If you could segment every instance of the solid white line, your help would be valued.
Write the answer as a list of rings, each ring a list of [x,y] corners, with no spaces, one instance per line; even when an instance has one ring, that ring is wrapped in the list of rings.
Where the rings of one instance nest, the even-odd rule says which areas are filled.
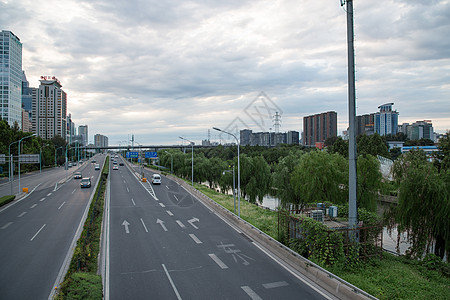
[[[248,295],[252,300],[262,300],[262,298],[253,291],[250,287],[246,286],[241,286],[241,287]]]
[[[0,229],[6,229],[8,227],[12,224],[14,223],[12,222],[10,222],[6,224]]]
[[[142,218],[140,219],[144,228],[147,233],[148,233],[148,230]]]
[[[41,200],[40,198],[40,202],[44,201],[46,198],[42,198]]]
[[[47,197],[52,195],[52,193],[48,193],[50,194],[47,194]]]
[[[38,205],[36,204],[33,205],[29,208],[32,209],[36,207]]]
[[[173,216],[173,213],[171,211],[167,210],[166,211],[169,216]]]
[[[198,244],[202,244],[202,242],[193,234],[189,234],[190,237]]]
[[[170,283],[177,297],[177,299],[181,300],[182,299],[173,281],[164,264],[162,264],[162,266],[165,272],[167,277],[168,277]]]
[[[134,201],[132,197],[131,200],[134,206],[136,206],[135,202]]]
[[[166,206],[162,203],[159,203],[160,206],[164,208]]]
[[[215,254],[208,254],[221,269],[226,269],[229,267],[223,263]]]
[[[271,258],[294,276],[301,281],[310,287],[325,298],[328,299],[333,299],[331,298],[325,294],[320,290],[297,274],[291,270],[291,269],[274,257],[267,251],[256,243],[254,242],[251,243],[258,248],[264,253]]]
[[[281,287],[290,285],[286,282],[284,281],[280,281],[278,282],[274,282],[270,283],[262,284],[264,288],[268,289]]]
[[[59,206],[58,210],[60,210],[62,207],[66,202],[65,201]]]
[[[25,215],[27,212],[22,212],[21,214],[17,216],[19,218]]]
[[[45,223],[37,232],[30,240],[30,241],[34,241],[33,240],[41,231],[46,225]]]
[[[110,247],[110,192],[110,178],[108,175],[106,198],[106,220],[105,229],[106,233],[105,246],[106,251],[105,260],[105,283],[104,281],[105,300],[109,300],[110,286],[110,267],[109,263],[110,259],[109,255]]]
[[[186,227],[180,220],[176,220],[176,223],[182,228],[186,228]]]

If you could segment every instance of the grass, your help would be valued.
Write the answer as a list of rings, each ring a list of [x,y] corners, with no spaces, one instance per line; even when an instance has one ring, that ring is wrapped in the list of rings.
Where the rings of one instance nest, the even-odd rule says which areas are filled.
[[[331,272],[380,299],[431,299],[435,300],[446,299],[450,299],[450,278],[439,271],[430,270],[426,269],[422,263],[414,260],[410,260],[404,257],[398,257],[384,252],[382,260],[373,260],[369,262],[363,262],[355,269],[350,270],[345,266],[324,267]],[[278,240],[277,231],[278,222],[277,213],[249,203],[241,198],[241,217],[245,220],[272,237]],[[233,200],[233,196],[221,194],[203,185],[197,184],[193,186],[209,197],[229,210],[233,212],[234,208]]]

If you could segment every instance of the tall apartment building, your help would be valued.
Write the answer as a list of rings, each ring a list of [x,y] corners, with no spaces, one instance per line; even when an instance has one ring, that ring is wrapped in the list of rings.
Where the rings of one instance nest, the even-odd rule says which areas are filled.
[[[253,133],[252,130],[246,129],[240,131],[240,145],[244,146],[248,145],[253,146],[259,145],[260,146],[277,146],[280,144],[298,144],[299,132],[293,131],[289,131],[288,133],[272,132],[257,132]]]
[[[407,137],[411,140],[418,140],[423,138],[426,139],[430,139],[434,141],[435,140],[434,135],[434,131],[433,126],[431,120],[425,120],[423,121],[417,121],[407,127]]]
[[[95,134],[94,137],[94,146],[97,147],[108,147],[108,137],[105,136],[100,134]]]
[[[293,144],[298,145],[299,143],[299,132],[295,131],[288,131],[287,134],[287,138],[286,143],[289,144]]]
[[[362,115],[356,117],[356,136],[363,135],[363,134],[368,135],[373,135],[374,133],[374,123],[375,115],[373,112],[372,114],[368,114]]]
[[[32,102],[33,117],[32,124],[33,132],[44,139],[50,139],[56,136],[60,136],[67,139],[66,133],[67,99],[67,94],[61,89],[62,85],[56,77],[45,76],[41,76],[40,85],[38,88],[34,88],[32,94],[33,104]]]
[[[22,125],[22,44],[19,38],[10,31],[3,30],[0,34],[0,118],[7,121],[10,126],[13,126],[16,121],[20,129]]]
[[[398,117],[399,113],[391,108],[395,103],[386,103],[378,107],[380,111],[375,113],[374,122],[374,132],[379,134],[381,136],[392,134],[393,135],[397,134],[398,130]]]
[[[88,125],[80,125],[78,128],[78,135],[82,136],[81,137],[81,142],[83,146],[87,146],[88,144]]]
[[[337,136],[337,112],[333,111],[307,116],[303,118],[303,145],[308,146],[314,146],[318,143],[323,143],[328,138]]]
[[[76,129],[75,124],[72,120],[72,117],[70,113],[69,113],[66,118],[66,141],[70,144],[72,144],[74,142],[74,138],[76,134]],[[81,144],[81,141],[80,142]]]

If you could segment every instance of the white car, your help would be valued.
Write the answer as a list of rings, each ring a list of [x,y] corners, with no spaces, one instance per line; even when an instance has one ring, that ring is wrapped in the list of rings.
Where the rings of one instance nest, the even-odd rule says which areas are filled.
[[[152,177],[152,184],[156,185],[157,184],[161,184],[161,176],[158,174],[153,174]]]
[[[114,165],[113,168],[113,170],[118,170],[119,169],[117,165]]]
[[[100,165],[99,164],[95,164],[94,169],[96,170],[100,170]]]

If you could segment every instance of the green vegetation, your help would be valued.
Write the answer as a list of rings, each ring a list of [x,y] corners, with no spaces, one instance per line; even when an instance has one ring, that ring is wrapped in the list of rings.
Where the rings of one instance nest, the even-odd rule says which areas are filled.
[[[11,202],[15,199],[15,195],[5,195],[7,196],[0,197],[0,207],[6,204]]]
[[[104,196],[107,178],[109,174],[109,157],[107,157],[101,174],[101,178],[91,204],[88,216],[84,225],[83,231],[77,243],[68,271],[57,296],[56,299],[102,299],[102,280],[100,275],[97,275],[98,263],[97,259],[99,254],[100,244],[99,245],[102,226],[102,219],[104,200]]]

